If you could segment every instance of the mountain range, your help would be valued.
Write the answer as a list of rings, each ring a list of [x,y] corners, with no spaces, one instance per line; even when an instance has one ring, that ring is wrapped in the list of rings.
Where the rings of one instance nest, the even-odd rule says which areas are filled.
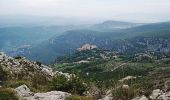
[[[74,25],[62,26],[45,26],[23,27],[8,27],[0,28],[0,50],[7,53],[11,56],[24,56],[32,60],[36,60],[45,63],[52,63],[58,57],[74,53],[78,48],[85,44],[93,44],[100,48],[104,49],[111,50],[129,55],[148,51],[153,52],[165,53],[169,53],[169,38],[168,38],[170,31],[170,22],[153,23],[149,24],[143,23],[134,23],[118,21],[110,21],[110,20],[102,23],[89,25],[82,25],[78,26]]]
[[[135,54],[136,53],[140,53],[148,51],[152,52],[165,53],[169,53],[170,49],[169,43],[170,41],[169,37],[170,33],[170,22],[165,22],[161,23],[158,23],[142,25],[124,29],[119,29],[110,31],[92,30],[88,28],[89,29],[79,29],[66,31],[59,36],[54,36],[51,38],[37,45],[31,47],[30,49],[23,53],[23,56],[25,56],[29,58],[29,59],[36,60],[40,61],[44,63],[49,63],[54,61],[57,57],[69,54],[71,54],[76,51],[76,49],[80,47],[85,44],[93,44],[100,48],[104,49],[111,50],[129,55]]]
[[[149,100],[147,99],[156,100],[169,100],[170,94],[169,68],[170,64],[170,22],[152,23],[134,23],[118,21],[104,21],[106,22],[96,24],[86,25],[81,25],[39,26],[26,26],[18,27],[20,26],[2,27],[0,29],[0,50],[7,54],[0,52],[0,99],[5,100],[20,100],[20,98],[31,100],[47,99],[50,100],[54,99],[69,100]]]

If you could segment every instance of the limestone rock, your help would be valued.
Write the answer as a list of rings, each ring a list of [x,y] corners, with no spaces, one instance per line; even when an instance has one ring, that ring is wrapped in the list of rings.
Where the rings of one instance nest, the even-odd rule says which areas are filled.
[[[24,75],[28,76],[33,77],[35,73],[38,73],[46,77],[48,78],[46,79],[51,79],[54,75],[59,74],[59,75],[63,75],[67,78],[71,78],[69,77],[74,76],[72,74],[59,72],[60,71],[53,71],[52,68],[49,67],[37,62],[32,62],[24,58],[20,57],[14,59],[14,58],[8,56],[1,52],[0,53],[0,65],[1,65],[3,70],[9,73],[10,78],[16,78],[16,74],[17,75],[21,73]]]
[[[110,91],[109,89],[106,93],[106,97],[105,95],[101,100],[113,100],[112,93],[111,89]]]
[[[31,92],[29,88],[25,85],[22,85],[20,86],[15,89],[19,95],[19,96],[24,97],[28,97],[33,96],[33,92]]]
[[[127,85],[122,85],[122,88],[125,89],[129,89],[129,86]]]
[[[143,96],[137,97],[131,100],[149,100],[146,96],[142,95]]]
[[[153,90],[152,95],[151,93],[150,99],[157,99],[157,97],[161,95],[163,92],[159,89],[155,89],[157,90]]]
[[[162,90],[158,89],[155,90],[154,89],[150,97],[151,100],[170,100],[170,92],[163,92]]]
[[[19,86],[19,87],[15,89],[18,94],[19,95],[21,99],[26,100],[65,100],[66,98],[67,97],[71,95],[72,94],[70,94],[66,92],[58,91],[54,91],[43,93],[35,93],[31,92],[29,88],[25,85],[21,85],[23,86]]]
[[[97,46],[96,45],[84,44],[82,47],[77,49],[79,51],[87,50],[91,50],[97,48]]]
[[[66,100],[64,99],[72,94],[70,94],[65,92],[57,91],[50,91],[52,92],[42,93],[35,93],[34,98],[36,100]]]
[[[106,96],[103,98],[99,100],[113,100],[113,97]]]
[[[127,80],[136,79],[136,77],[134,76],[127,76],[125,77],[120,80],[119,81],[119,82],[123,82]]]

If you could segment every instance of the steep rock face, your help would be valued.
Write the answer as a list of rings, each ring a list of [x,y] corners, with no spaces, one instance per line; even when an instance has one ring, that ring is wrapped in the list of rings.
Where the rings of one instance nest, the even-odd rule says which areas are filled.
[[[130,47],[135,49],[133,50],[137,49],[150,51],[154,52],[163,53],[169,53],[170,51],[170,39],[168,38],[154,37],[138,37],[132,41],[128,42],[130,43],[128,44],[132,46]],[[128,46],[127,48],[129,48]]]
[[[71,95],[72,94],[70,94],[66,92],[56,91],[52,91],[44,93],[35,93],[31,92],[29,88],[25,85],[22,85],[20,86],[15,89],[17,92],[20,98],[26,100],[65,100],[65,98]]]

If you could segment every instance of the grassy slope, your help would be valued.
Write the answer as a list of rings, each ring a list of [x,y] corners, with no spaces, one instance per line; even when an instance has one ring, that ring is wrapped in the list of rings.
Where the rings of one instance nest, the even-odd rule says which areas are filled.
[[[137,62],[130,58],[123,57],[119,57],[115,59],[105,60],[97,59],[99,60],[92,60],[91,62],[87,63],[78,64],[74,63],[59,63],[52,66],[55,70],[59,70],[65,72],[74,73],[86,80],[87,83],[91,84],[91,82],[95,84],[102,89],[102,88],[115,89],[121,85],[122,84],[128,84],[133,90],[128,92],[136,91],[134,95],[140,95],[138,94],[142,92],[140,91],[145,91],[141,93],[143,93],[147,96],[150,94],[153,89],[158,89],[156,88],[164,89],[164,82],[168,80],[170,76],[169,71],[170,68],[168,67],[170,66],[169,59],[158,60],[154,60],[151,62],[143,61],[145,62]],[[134,80],[125,81],[123,82],[124,83],[117,81],[127,76],[133,76],[138,77]],[[121,94],[122,96],[122,93],[118,94],[115,93],[113,94],[117,96]],[[118,92],[118,90],[114,90],[117,92]],[[159,77],[154,77],[157,76]]]

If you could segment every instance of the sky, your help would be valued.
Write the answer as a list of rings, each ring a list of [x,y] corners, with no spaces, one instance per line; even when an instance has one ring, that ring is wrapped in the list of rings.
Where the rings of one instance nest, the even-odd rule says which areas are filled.
[[[87,19],[85,20],[92,19],[113,20],[119,20],[135,22],[153,22],[170,21],[170,0],[0,0],[0,15],[24,15],[45,16],[51,16],[55,17],[56,16],[69,18],[73,18]]]

